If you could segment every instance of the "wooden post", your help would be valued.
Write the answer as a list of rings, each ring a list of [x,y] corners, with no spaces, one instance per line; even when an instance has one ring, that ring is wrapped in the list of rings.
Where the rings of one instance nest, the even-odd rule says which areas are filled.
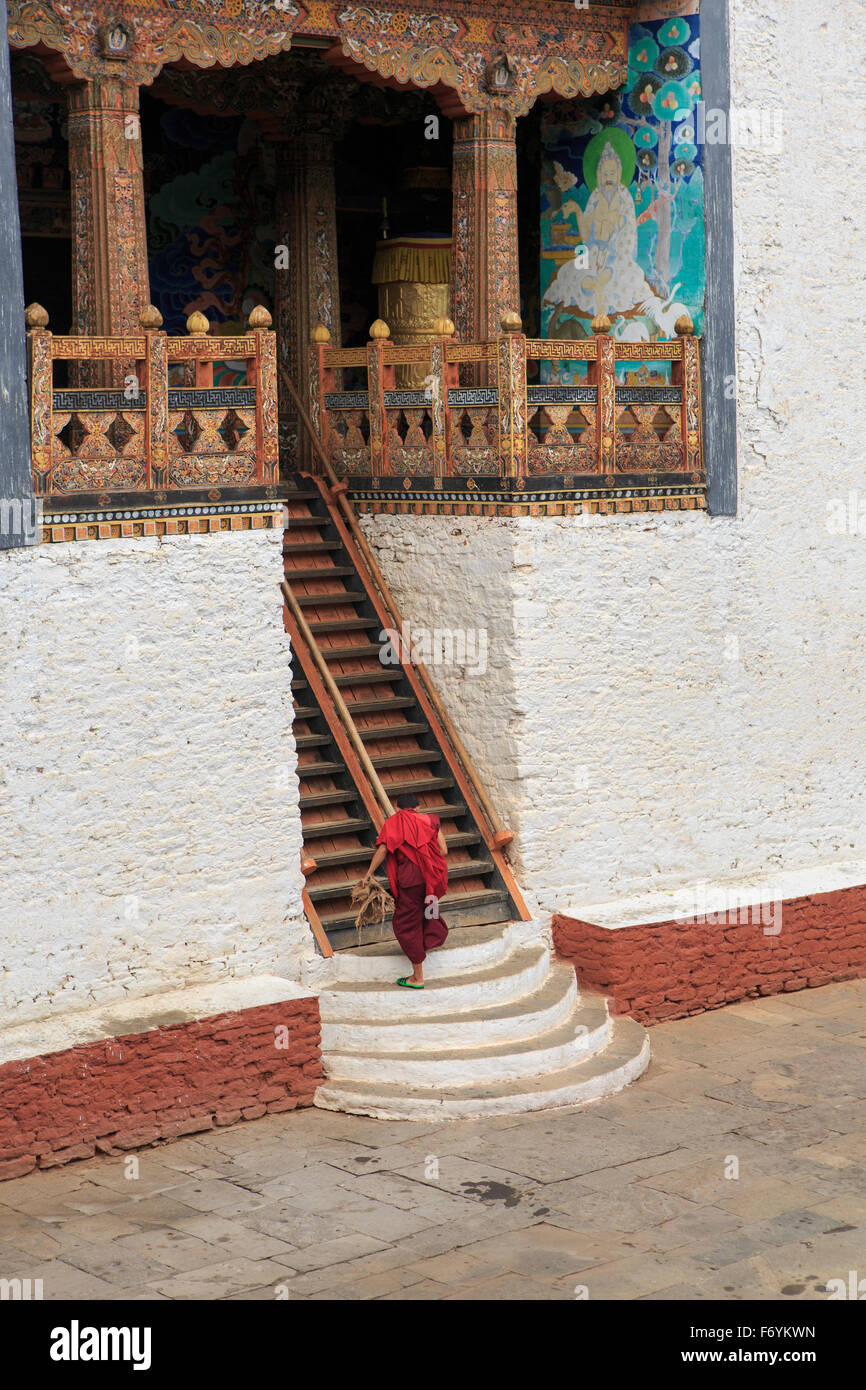
[[[48,330],[49,315],[41,305],[34,303],[27,307],[25,316],[28,332],[31,402],[31,437],[32,487],[36,495],[43,496],[51,490],[51,478],[53,429],[52,424],[53,394],[53,365],[51,343],[52,335]],[[21,543],[10,540],[4,544]]]
[[[481,342],[494,340],[503,315],[519,306],[519,267],[518,263],[516,121],[514,115],[497,107],[454,119],[452,238],[453,242],[453,315],[461,342]]]
[[[315,433],[320,437],[326,456],[330,456],[330,423],[325,401],[325,395],[334,390],[334,370],[325,366],[325,352],[330,343],[331,336],[327,327],[319,322],[313,330],[309,352],[309,386],[311,422]],[[316,451],[312,450],[312,467],[314,472],[320,472],[321,462]]]
[[[200,388],[213,388],[213,360],[205,357],[195,359],[195,387]],[[205,315],[198,311],[196,311],[186,319],[186,328],[191,337],[202,340],[208,336],[210,326]]]
[[[702,422],[699,344],[694,335],[694,327],[690,317],[686,313],[676,320],[675,332],[682,346],[682,359],[674,364],[673,379],[682,387],[681,428],[681,437],[683,449],[683,467],[686,472],[701,475],[704,470],[702,451]]]
[[[437,336],[431,343],[431,353],[432,403],[431,414],[433,430],[432,439],[434,474],[434,487],[442,487],[443,477],[452,473],[451,450],[451,425],[448,398],[449,374],[455,375],[455,369],[447,367],[447,347],[455,331],[453,320],[441,317],[434,326]]]
[[[256,478],[259,483],[271,484],[277,482],[279,469],[279,434],[275,334],[271,332],[272,316],[264,306],[255,306],[249,317],[248,324],[255,337],[256,349],[252,372],[256,395],[255,417],[256,421]]]
[[[519,315],[510,311],[504,315],[501,322],[502,331],[498,339],[498,414],[499,450],[503,475],[514,480],[518,487],[523,487],[525,480],[527,453],[526,352],[526,340]]]
[[[596,456],[600,473],[613,475],[616,467],[616,400],[615,343],[610,334],[610,319],[605,315],[600,315],[592,320],[591,328],[596,340],[597,354],[594,372],[597,395],[596,418],[597,440]]]
[[[390,335],[390,329],[382,319],[376,319],[370,327],[370,338],[367,348],[368,408],[371,475],[376,479],[389,474],[389,435],[384,397],[388,372],[393,379],[393,367],[386,368],[384,360],[384,344]]]
[[[277,137],[278,181],[277,208],[279,243],[288,249],[288,267],[277,271],[275,310],[280,338],[279,350],[282,364],[299,387],[303,400],[309,391],[306,339],[312,325],[324,324],[339,348],[341,329],[336,212],[334,136],[330,127],[339,130],[340,120],[335,112],[322,110],[334,103],[327,93],[327,83],[315,90],[301,93],[291,122],[277,118],[268,122],[268,135]],[[313,462],[309,442],[303,429],[286,418],[290,449],[294,447],[294,465],[306,473]]]
[[[145,333],[146,351],[143,367],[143,385],[146,392],[145,440],[146,444],[146,488],[162,487],[165,483],[165,472],[168,465],[167,442],[168,387],[167,338],[161,330],[163,318],[154,305],[147,305],[140,317],[140,324]]]
[[[69,90],[69,149],[73,245],[73,288],[74,334],[93,337],[124,336],[136,333],[140,315],[150,298],[138,85],[124,76],[97,76]],[[130,367],[121,362],[78,363],[75,371],[81,385],[121,384]]]

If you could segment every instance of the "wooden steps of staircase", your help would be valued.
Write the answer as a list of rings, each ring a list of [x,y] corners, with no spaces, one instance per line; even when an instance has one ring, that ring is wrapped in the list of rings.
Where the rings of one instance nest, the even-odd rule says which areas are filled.
[[[429,708],[409,665],[382,666],[379,634],[386,627],[373,581],[361,563],[336,501],[295,474],[301,484],[290,498],[290,524],[283,545],[285,579],[355,723],[355,728],[387,793],[393,800],[408,791],[421,797],[421,810],[439,816],[447,842],[449,873],[455,889],[446,900],[450,926],[508,920],[516,909],[500,854],[489,846],[489,830],[477,804],[467,792],[451,746],[437,723],[428,722]],[[348,738],[312,654],[307,654],[289,607],[286,620],[293,641],[292,680],[299,756],[300,802],[305,846],[316,867],[307,866],[306,890],[334,949],[358,944],[348,897],[371,856],[378,823],[377,797]]]
[[[286,575],[292,582],[306,581],[330,580],[336,577],[354,576],[356,572],[352,566],[337,566],[326,563],[318,567],[290,568],[286,570]]]
[[[281,553],[285,556],[298,555],[316,552],[328,552],[339,551],[342,547],[342,541],[318,539],[313,541],[297,542],[284,542]]]
[[[322,870],[354,863],[365,862],[372,857],[372,845],[361,845],[349,849],[315,854],[317,866]],[[464,832],[445,836],[449,854],[455,849],[467,847],[478,842],[479,836],[473,832]]]
[[[352,790],[345,789],[312,794],[301,793],[299,797],[299,805],[301,810],[322,806],[331,805],[343,802],[351,802],[359,799],[359,794]]]
[[[438,761],[441,756],[438,750],[424,750],[416,748],[397,753],[387,754],[371,754],[371,760],[376,770],[399,766],[418,765]]]
[[[381,629],[381,624],[379,618],[337,618],[309,621],[309,627],[315,637],[327,632],[364,630],[365,629]]]
[[[346,699],[346,704],[353,716],[379,712],[414,708],[416,703],[413,697],[391,696],[393,697],[366,698],[355,700]],[[363,736],[366,730],[359,730]]]
[[[450,929],[496,922],[510,911],[508,893],[504,890],[486,890],[482,892],[452,895],[442,901],[443,914]],[[331,914],[320,914],[320,919],[335,950],[349,949],[357,944],[357,935],[354,925],[354,913],[344,911]],[[385,922],[368,934],[371,940],[388,938],[391,933],[390,917],[386,917]]]
[[[421,778],[390,782],[383,778],[383,784],[391,799],[396,796],[408,793],[420,794],[426,792],[454,787],[453,779],[449,777],[421,777]],[[426,806],[425,811],[430,810]]]
[[[324,776],[335,776],[345,771],[345,764],[341,761],[333,761],[327,762],[320,762],[298,763],[297,774],[300,780],[307,780]]]
[[[337,605],[346,605],[359,603],[365,600],[367,596],[362,592],[345,590],[340,592],[328,592],[316,594],[295,594],[297,601],[301,608],[310,607]],[[292,575],[288,570],[287,576],[291,581]],[[327,578],[327,573],[323,577]]]
[[[357,834],[371,828],[370,820],[354,817],[348,817],[344,819],[317,822],[312,820],[304,824],[304,843],[313,839]],[[316,854],[317,863],[320,857]]]
[[[394,724],[369,726],[359,726],[358,730],[360,737],[364,740],[373,740],[422,735],[428,732],[427,725],[419,723],[399,722]]]
[[[383,645],[379,643],[360,643],[354,646],[333,647],[322,645],[321,650],[327,661],[338,660],[352,660],[364,657],[379,657]]]
[[[493,866],[489,859],[471,860],[448,862],[449,882],[460,878],[479,877],[491,871]],[[361,879],[360,876],[325,881],[319,885],[308,886],[309,897],[314,901],[319,901],[335,895],[335,890],[348,894]],[[362,855],[337,863],[334,856],[315,856],[319,870],[347,865],[372,854],[371,848],[367,846]]]
[[[335,683],[339,687],[349,687],[353,685],[359,685],[380,684],[399,681],[404,676],[401,668],[395,667],[388,670],[381,667],[377,670],[346,673],[332,673]]]

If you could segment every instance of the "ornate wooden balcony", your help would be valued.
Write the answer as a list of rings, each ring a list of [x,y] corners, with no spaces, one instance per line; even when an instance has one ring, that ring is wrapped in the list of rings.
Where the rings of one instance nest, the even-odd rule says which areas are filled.
[[[124,337],[96,338],[54,335],[48,331],[48,315],[34,304],[27,310],[32,402],[31,429],[34,490],[48,510],[126,503],[137,508],[153,503],[275,493],[278,470],[276,351],[269,312],[259,306],[252,311],[246,335],[208,336],[208,320],[198,312],[187,320],[188,337],[171,337],[161,331],[161,315],[150,305],[141,316],[141,334]],[[57,387],[54,381],[54,362],[68,360],[72,379],[91,384]],[[214,385],[214,367],[228,363],[235,379],[232,385]]]
[[[456,342],[451,320],[439,320],[436,339],[423,347],[391,344],[387,325],[377,319],[366,347],[334,349],[325,328],[315,329],[311,349],[311,417],[329,459],[360,510],[478,511],[511,513],[691,509],[704,506],[699,347],[688,318],[679,319],[673,341],[623,344],[612,338],[607,318],[594,320],[592,337],[574,342],[527,339],[516,316],[505,316],[500,335],[490,342]],[[247,334],[211,337],[203,314],[190,316],[187,337],[167,336],[152,305],[142,313],[140,335],[102,338],[51,335],[45,311],[35,304],[27,310],[32,396],[33,487],[47,512],[238,500],[279,495],[276,344],[266,309],[254,309]],[[567,384],[533,382],[540,362],[583,363],[579,381]],[[394,370],[401,365],[421,369],[426,379],[421,390],[397,390]],[[54,362],[67,360],[75,386],[54,383]],[[214,369],[222,364],[232,369],[233,385],[214,385]],[[358,389],[339,389],[350,372],[360,379]],[[642,369],[619,381],[624,362]],[[646,370],[649,363],[662,365],[669,377]]]
[[[637,510],[704,506],[705,474],[702,454],[699,344],[685,315],[676,325],[676,338],[665,342],[619,343],[611,336],[608,318],[596,318],[591,338],[573,342],[527,339],[516,316],[506,315],[496,341],[457,343],[450,319],[439,320],[436,339],[427,347],[390,344],[387,324],[374,322],[366,348],[331,348],[326,328],[316,328],[311,349],[312,417],[335,471],[347,480],[351,497],[361,509],[443,509],[442,502],[471,503],[473,509],[525,508],[536,503],[559,510]],[[579,384],[530,384],[535,361],[585,363]],[[410,365],[426,370],[424,390],[396,390],[395,368]],[[644,368],[629,381],[616,380],[623,364],[670,364],[669,379]],[[338,378],[350,371],[367,379],[365,389],[338,390]]]

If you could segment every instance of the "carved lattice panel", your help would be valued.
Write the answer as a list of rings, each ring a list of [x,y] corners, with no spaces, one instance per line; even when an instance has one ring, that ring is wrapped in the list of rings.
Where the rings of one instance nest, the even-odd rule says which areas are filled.
[[[413,475],[425,476],[434,474],[434,457],[432,443],[432,422],[429,407],[406,407],[399,410],[388,410],[389,424],[389,449],[388,453],[389,473],[396,476]]]
[[[589,473],[600,471],[596,446],[596,405],[566,403],[540,405],[530,421],[529,454],[529,470],[530,474]]]
[[[221,409],[201,409],[169,410],[168,429],[168,481],[170,486],[185,487],[208,485],[238,486],[256,480],[255,435],[255,409],[235,408]]]
[[[468,406],[462,409],[451,408],[451,449],[453,472],[460,475],[497,475],[499,471],[499,454],[497,444],[497,411],[487,406]]]
[[[55,411],[52,416],[53,435],[51,448],[52,490],[64,492],[90,492],[110,489],[141,490],[146,481],[145,442],[143,434],[144,416],[139,412],[77,410],[69,412]]]
[[[358,409],[335,411],[330,417],[329,449],[332,466],[338,474],[366,475],[370,473],[369,420],[367,409]]]
[[[655,403],[631,404],[617,419],[616,453],[617,471],[641,473],[680,471],[684,468],[679,423],[671,417],[666,409]]]

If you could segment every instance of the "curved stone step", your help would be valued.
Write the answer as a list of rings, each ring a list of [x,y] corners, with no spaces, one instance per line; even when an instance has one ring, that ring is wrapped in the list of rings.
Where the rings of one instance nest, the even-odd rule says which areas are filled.
[[[497,923],[489,925],[460,928],[450,933],[444,946],[430,953],[424,963],[425,978],[429,980],[492,966],[508,955],[512,942],[512,923]],[[346,952],[338,952],[326,960],[317,957],[303,964],[302,981],[324,989],[336,981],[370,981],[391,984],[402,972],[400,967],[410,968],[396,940],[374,943]]]
[[[510,1039],[492,1044],[448,1050],[413,1048],[409,1051],[326,1051],[325,1071],[328,1081],[398,1084],[416,1088],[463,1088],[522,1078],[539,1078],[564,1069],[604,1048],[610,1040],[611,1024],[604,996],[591,996],[577,1002],[566,1020],[550,1030],[519,1041]]]
[[[480,1006],[470,1013],[454,1011],[419,1018],[407,1010],[399,1022],[367,1021],[322,1021],[322,1048],[326,1065],[332,1050],[347,1052],[405,1051],[418,1048],[442,1051],[509,1041],[520,1042],[556,1027],[571,1014],[578,996],[576,976],[572,965],[556,961],[541,987],[531,994],[510,1002],[489,1007]]]
[[[451,974],[431,981],[423,990],[397,989],[393,983],[380,988],[368,981],[337,981],[319,994],[319,1007],[323,1023],[336,1021],[389,1020],[424,1017],[445,1012],[463,1012],[519,999],[540,987],[550,970],[550,957],[546,946],[539,942],[514,949],[508,956],[489,967],[463,975]],[[400,973],[408,973],[409,967],[405,963],[402,970],[395,970],[395,981]]]
[[[583,1103],[616,1093],[640,1075],[649,1063],[650,1045],[646,1029],[628,1017],[613,1019],[610,1045],[601,1052],[541,1078],[518,1078],[475,1087],[447,1088],[437,1087],[423,1088],[358,1081],[326,1081],[316,1092],[314,1102],[317,1107],[385,1119],[433,1120],[519,1113]]]

